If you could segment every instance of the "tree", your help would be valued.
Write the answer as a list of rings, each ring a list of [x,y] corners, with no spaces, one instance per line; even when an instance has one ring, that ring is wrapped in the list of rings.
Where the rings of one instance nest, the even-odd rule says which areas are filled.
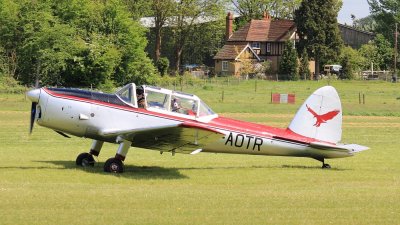
[[[299,38],[298,52],[301,53],[305,47],[309,56],[315,59],[315,72],[318,76],[320,69],[320,64],[325,60],[331,59],[336,60],[340,54],[343,43],[339,31],[337,23],[338,7],[340,2],[333,0],[311,0],[307,1],[302,1],[302,2],[299,8],[295,13],[295,21]]]
[[[192,36],[188,40],[182,53],[182,63],[199,64],[205,64],[209,66],[214,66],[214,60],[213,58],[220,48],[224,45],[225,25],[225,20],[219,20],[217,21],[208,22],[206,23],[196,24],[193,30]]]
[[[243,19],[246,23],[252,19],[258,19],[262,18],[264,13],[267,12],[272,16],[278,18],[291,19],[293,18],[295,9],[300,5],[301,0],[290,0],[292,1],[284,0],[231,0],[232,5],[234,6],[234,11],[241,15],[241,19]]]
[[[152,0],[122,0],[123,3],[127,8],[133,20],[139,20],[143,17],[150,16],[152,16]]]
[[[152,13],[154,16],[154,21],[155,25],[154,29],[156,41],[155,39],[155,58],[154,58],[156,62],[160,59],[161,53],[161,52],[162,30],[165,25],[165,24],[170,17],[173,16],[175,7],[175,1],[171,0],[153,0],[151,5]]]
[[[307,79],[311,79],[311,73],[309,67],[309,60],[308,55],[306,50],[304,49],[301,55],[301,57],[299,69],[299,75],[300,79],[307,80]]]
[[[366,69],[369,68],[367,69],[371,68],[372,65],[374,65],[374,68],[377,69],[377,65],[379,65],[379,61],[380,61],[378,54],[377,48],[374,44],[370,42],[370,43],[364,45],[363,44],[359,50],[358,50],[361,56],[365,59],[363,64],[362,67]]]
[[[392,43],[394,43],[395,24],[400,22],[400,2],[395,0],[368,0],[370,7],[371,14],[376,23],[375,32],[385,35],[383,36]]]
[[[168,72],[169,64],[169,62],[168,58],[164,57],[163,57],[159,59],[156,63],[157,68],[159,72],[162,75],[160,76],[165,76]]]
[[[346,55],[345,55],[341,62],[342,67],[342,71],[340,75],[340,78],[343,79],[353,79],[353,66],[348,56]]]
[[[18,4],[11,0],[0,0],[0,55],[1,59],[0,61],[1,65],[1,69],[6,76],[16,77],[17,68],[18,60],[17,53],[17,49],[20,44],[21,38],[21,32],[19,28],[19,19],[18,15],[20,8]]]
[[[353,27],[357,29],[365,31],[372,32],[376,29],[377,24],[376,24],[375,20],[372,15],[370,15],[368,16],[363,18],[357,19],[355,18],[353,21]]]
[[[393,56],[393,50],[389,41],[384,38],[382,34],[378,34],[373,41],[369,42],[369,43],[362,46],[359,50],[360,54],[365,58],[364,68],[370,68],[371,64],[372,62],[373,64],[375,69],[378,70],[388,70],[391,68]]]
[[[374,43],[377,47],[378,54],[380,59],[379,64],[379,68],[382,70],[387,70],[391,68],[393,63],[392,64],[394,55],[392,46],[390,42],[381,34],[377,34],[373,41],[373,45]]]
[[[352,73],[356,72],[360,72],[362,70],[366,69],[365,64],[366,59],[360,54],[360,52],[348,46],[347,46],[342,49],[340,59],[341,64],[343,67],[344,75],[345,73],[346,67],[352,67],[349,69],[353,72]],[[345,65],[342,63],[347,63],[346,61],[348,61],[348,63],[349,64]],[[347,78],[343,78],[346,79],[351,79],[351,77]]]
[[[199,22],[204,22],[212,20],[222,20],[225,14],[224,9],[224,0],[210,0],[206,1],[200,0],[181,0],[176,2],[176,7],[175,16],[171,19],[170,23],[173,27],[173,31],[172,33],[174,41],[175,66],[175,70],[178,71],[180,67],[182,58],[182,53],[185,46],[192,37],[193,37],[194,29]]]
[[[299,79],[298,70],[298,63],[296,49],[295,51],[293,43],[291,40],[287,40],[289,41],[286,41],[284,46],[283,53],[279,62],[279,74],[283,75],[283,79],[286,80],[297,80]]]

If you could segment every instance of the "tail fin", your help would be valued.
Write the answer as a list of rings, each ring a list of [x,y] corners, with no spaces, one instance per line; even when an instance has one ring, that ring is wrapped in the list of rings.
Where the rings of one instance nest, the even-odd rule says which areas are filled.
[[[335,88],[331,86],[325,86],[315,91],[302,105],[289,125],[288,129],[297,134],[310,138],[333,143],[337,143],[341,140],[342,130],[342,114],[341,101]]]

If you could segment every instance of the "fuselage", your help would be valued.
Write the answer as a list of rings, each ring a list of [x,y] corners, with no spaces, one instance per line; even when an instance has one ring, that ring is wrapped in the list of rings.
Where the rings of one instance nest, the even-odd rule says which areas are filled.
[[[116,135],[103,135],[104,131],[121,130],[139,130],[156,125],[160,127],[178,125],[184,123],[194,124],[195,129],[201,129],[214,130],[221,133],[221,138],[203,147],[202,152],[244,154],[307,157],[318,159],[347,157],[352,155],[349,151],[339,150],[332,150],[312,147],[310,143],[318,140],[311,139],[294,133],[289,130],[278,128],[216,116],[207,120],[196,117],[183,116],[176,114],[136,107],[128,104],[114,94],[107,94],[73,89],[51,88],[41,88],[40,97],[36,118],[38,124],[51,129],[80,137],[85,137],[106,142],[115,143]],[[133,142],[131,146],[141,146]]]

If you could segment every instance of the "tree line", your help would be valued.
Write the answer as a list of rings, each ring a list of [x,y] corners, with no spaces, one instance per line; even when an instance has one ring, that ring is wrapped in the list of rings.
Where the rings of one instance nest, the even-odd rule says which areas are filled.
[[[399,18],[397,8],[392,4],[387,4],[391,0],[369,0],[374,24],[373,29],[381,34],[374,41],[358,50],[343,46],[335,26],[337,14],[341,6],[341,0],[312,0],[308,1],[294,0],[156,0],[66,0],[62,1],[48,0],[0,0],[0,76],[10,77],[24,84],[56,85],[61,86],[92,86],[96,87],[120,85],[129,82],[154,84],[160,76],[167,74],[170,65],[173,71],[178,71],[182,64],[192,63],[213,65],[213,55],[223,46],[225,37],[225,16],[227,11],[234,11],[241,16],[234,21],[237,29],[251,19],[260,18],[266,10],[275,18],[295,19],[298,28],[300,39],[296,54],[299,59],[292,63],[297,67],[304,64],[309,59],[316,59],[318,69],[325,63],[338,60],[351,69],[363,68],[372,61],[380,69],[391,69],[390,62],[393,52],[389,50],[394,41],[392,24]],[[300,66],[300,69],[280,68],[282,70],[297,71],[291,79],[305,78],[309,76],[307,69]],[[154,17],[151,28],[142,26],[139,20],[143,17]],[[285,46],[288,52],[284,53],[283,59],[294,60],[289,46]]]
[[[112,83],[119,85],[134,80],[141,82],[150,82],[156,77],[155,69],[150,59],[144,51],[147,43],[145,36],[146,31],[137,21],[133,20],[124,3],[116,0],[104,1],[78,0],[55,1],[47,0],[40,1],[20,0],[0,0],[0,33],[1,71],[25,84],[41,83],[46,85],[97,86]]]

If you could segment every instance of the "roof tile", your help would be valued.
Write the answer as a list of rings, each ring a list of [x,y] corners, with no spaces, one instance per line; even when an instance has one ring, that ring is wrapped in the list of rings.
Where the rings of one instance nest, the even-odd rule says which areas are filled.
[[[229,39],[228,42],[235,41],[258,41],[262,42],[269,41],[284,41],[288,39],[291,31],[295,26],[294,22],[290,20],[276,20],[265,19],[261,20],[252,20],[244,26],[235,32],[233,34]]]

